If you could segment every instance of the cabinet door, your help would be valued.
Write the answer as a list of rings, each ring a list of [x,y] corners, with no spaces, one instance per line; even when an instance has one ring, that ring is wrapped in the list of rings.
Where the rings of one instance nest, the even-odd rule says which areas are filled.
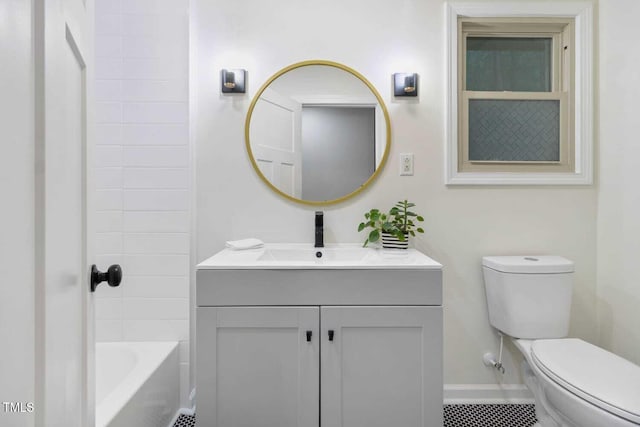
[[[321,427],[426,427],[443,426],[442,376],[442,307],[399,307],[321,307]],[[333,330],[333,340],[328,336]]]
[[[319,307],[197,307],[197,394],[198,425],[210,427],[318,427],[319,414]],[[311,331],[311,340],[307,342],[307,331]]]

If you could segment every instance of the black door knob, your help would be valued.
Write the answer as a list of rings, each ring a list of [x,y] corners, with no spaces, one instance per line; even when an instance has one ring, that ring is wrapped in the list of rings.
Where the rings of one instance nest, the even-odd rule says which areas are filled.
[[[91,292],[95,292],[96,287],[102,282],[105,281],[112,287],[116,287],[120,285],[122,278],[122,270],[119,264],[115,264],[110,266],[106,272],[100,272],[95,264],[91,267],[91,281],[90,285],[91,289]]]

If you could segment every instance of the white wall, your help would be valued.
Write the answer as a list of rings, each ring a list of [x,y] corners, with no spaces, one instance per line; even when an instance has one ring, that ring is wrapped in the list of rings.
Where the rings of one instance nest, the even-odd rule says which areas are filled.
[[[331,200],[340,198],[360,188],[371,176],[375,171],[375,157],[376,153],[375,138],[375,108],[314,106],[302,107],[301,141],[302,163],[302,189],[301,198],[307,200]]]
[[[2,200],[0,216],[0,341],[2,348],[0,355],[0,402],[34,402],[34,326],[34,254],[34,188],[34,89],[33,82],[34,76],[31,3],[23,0],[8,0],[0,3],[0,98],[0,194]],[[33,414],[5,412],[4,406],[0,406],[0,425],[8,427],[28,426],[34,423]]]
[[[634,0],[617,0],[600,2],[600,145],[599,149],[600,167],[600,184],[598,202],[598,264],[598,307],[601,345],[640,365],[640,283],[638,271],[640,252],[640,146],[637,139],[640,134],[640,122],[638,118],[638,94],[640,90],[640,50],[631,47],[640,43],[635,17],[640,15],[640,3]]]
[[[181,386],[182,406],[188,406],[189,382],[189,279],[191,180],[188,116],[188,59],[189,49],[188,0],[147,1],[143,0],[97,0],[96,5],[96,153],[95,166],[97,214],[96,219],[98,233],[96,239],[97,264],[103,270],[113,263],[122,264],[123,280],[120,288],[99,287],[96,296],[96,337],[98,341],[150,341],[163,340],[180,341]]]
[[[374,207],[388,208],[396,201],[408,197],[425,217],[426,234],[418,238],[415,246],[444,264],[444,292],[445,382],[449,384],[473,384],[518,383],[516,351],[509,346],[505,359],[507,373],[503,379],[482,365],[482,354],[488,350],[497,351],[496,338],[488,323],[480,263],[482,255],[511,254],[559,254],[576,261],[576,271],[571,333],[592,342],[597,340],[595,308],[596,242],[596,191],[594,187],[445,187],[444,182],[444,4],[442,0],[367,0],[308,2],[281,0],[277,4],[256,0],[236,0],[231,8],[222,8],[218,2],[192,0],[192,15],[194,80],[197,156],[197,260],[201,260],[222,249],[225,240],[253,236],[269,241],[313,242],[313,208],[289,202],[270,192],[253,171],[244,148],[244,118],[253,95],[266,79],[286,65],[306,59],[326,59],[344,63],[365,75],[379,90],[390,111],[393,143],[388,163],[372,187],[348,202],[325,208],[325,238],[327,242],[364,241],[356,230],[364,212]],[[219,70],[223,68],[246,68],[248,72],[248,93],[243,96],[224,96],[220,93]],[[420,74],[420,97],[416,101],[392,98],[391,76],[394,72],[416,72]],[[402,151],[415,153],[415,176],[399,177],[399,155]]]

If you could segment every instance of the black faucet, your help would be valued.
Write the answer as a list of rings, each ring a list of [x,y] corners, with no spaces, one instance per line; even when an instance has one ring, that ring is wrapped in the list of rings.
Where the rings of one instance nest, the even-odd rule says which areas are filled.
[[[315,243],[314,247],[319,248],[324,247],[323,230],[323,211],[315,211]]]

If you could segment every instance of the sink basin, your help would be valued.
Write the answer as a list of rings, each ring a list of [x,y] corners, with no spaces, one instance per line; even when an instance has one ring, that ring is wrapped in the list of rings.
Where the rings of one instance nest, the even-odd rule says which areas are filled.
[[[198,265],[198,270],[217,269],[363,269],[393,269],[397,268],[426,269],[442,269],[440,264],[415,249],[400,250],[396,249],[388,249],[364,248],[357,244],[350,244],[328,245],[323,248],[315,248],[308,244],[267,244],[264,248],[247,250],[235,250],[225,249],[213,256]]]
[[[351,247],[337,247],[317,248],[299,247],[301,248],[283,247],[266,247],[263,251],[258,260],[268,262],[306,262],[313,261],[314,263],[321,262],[362,262],[370,253],[365,248]]]

